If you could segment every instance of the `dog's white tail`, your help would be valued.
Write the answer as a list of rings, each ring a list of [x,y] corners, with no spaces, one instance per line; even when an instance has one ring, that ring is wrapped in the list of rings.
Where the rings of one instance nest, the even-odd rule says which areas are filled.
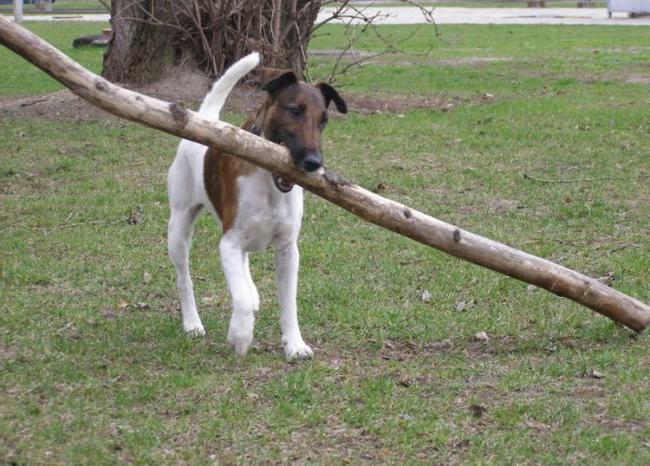
[[[223,75],[214,83],[212,88],[205,98],[199,110],[200,114],[215,120],[219,119],[220,112],[224,104],[227,97],[237,82],[244,76],[258,65],[260,58],[258,52],[254,52],[239,60],[225,71]]]

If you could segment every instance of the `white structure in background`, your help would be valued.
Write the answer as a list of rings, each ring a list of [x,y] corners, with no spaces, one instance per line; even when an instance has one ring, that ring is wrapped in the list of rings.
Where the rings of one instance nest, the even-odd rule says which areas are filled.
[[[611,18],[613,12],[623,12],[628,13],[631,17],[643,15],[650,15],[650,0],[607,0],[607,8],[609,17]]]
[[[16,23],[22,23],[23,17],[23,0],[14,0],[14,19]]]

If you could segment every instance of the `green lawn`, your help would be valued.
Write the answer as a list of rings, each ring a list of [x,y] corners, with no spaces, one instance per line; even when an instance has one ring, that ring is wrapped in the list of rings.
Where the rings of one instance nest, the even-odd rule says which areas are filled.
[[[166,173],[178,141],[172,137],[116,119],[15,118],[0,113],[0,459],[9,464],[178,464],[285,463],[650,464],[650,355],[648,335],[637,336],[583,307],[376,228],[309,194],[301,239],[300,309],[303,335],[316,351],[315,360],[287,365],[281,352],[271,252],[253,256],[252,269],[264,303],[256,329],[257,344],[245,359],[234,356],[225,341],[230,306],[218,257],[218,231],[208,216],[197,222],[192,259],[195,291],[208,337],[193,340],[182,334],[171,265],[166,256]],[[617,289],[650,303],[650,184],[649,93],[650,32],[647,28],[470,26],[445,26],[438,41],[425,28],[403,45],[404,53],[381,56],[337,79],[343,96],[448,101],[449,107],[333,117],[325,135],[327,166],[367,187],[457,225],[597,277],[609,277]],[[55,91],[57,84],[0,48],[0,100]],[[101,67],[101,51],[69,49],[73,38],[102,25],[27,25],[95,71]],[[342,30],[331,26],[311,44],[314,50],[340,47]],[[326,76],[333,59],[315,55],[310,65],[315,78]],[[383,34],[406,38],[406,27],[383,27]],[[369,37],[360,48],[379,51],[377,40]],[[487,332],[488,342],[473,341],[477,332]],[[429,303],[420,300],[424,289],[433,296]],[[242,121],[244,115],[226,115],[229,121]],[[525,180],[524,175],[560,183]]]
[[[49,23],[27,22],[23,25],[36,34],[47,39],[50,43],[66,54],[72,57],[78,62],[95,73],[101,72],[104,48],[88,47],[74,49],[72,43],[75,38],[87,35],[100,34],[103,28],[108,27],[108,23],[98,23],[68,22],[53,24]],[[17,55],[11,53],[3,47],[0,52],[2,57],[0,73],[0,96],[38,95],[63,89],[62,85]]]

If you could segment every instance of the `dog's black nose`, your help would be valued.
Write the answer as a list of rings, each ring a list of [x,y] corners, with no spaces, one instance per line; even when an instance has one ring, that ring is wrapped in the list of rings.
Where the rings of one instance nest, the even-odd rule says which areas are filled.
[[[301,168],[307,172],[312,172],[318,170],[322,165],[322,155],[318,152],[308,152],[303,159],[300,164]]]

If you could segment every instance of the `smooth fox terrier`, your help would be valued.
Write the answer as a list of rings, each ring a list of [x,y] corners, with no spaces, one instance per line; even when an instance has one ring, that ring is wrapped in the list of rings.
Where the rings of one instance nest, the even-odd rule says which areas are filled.
[[[221,261],[232,300],[232,312],[227,339],[238,354],[244,356],[253,340],[255,313],[259,310],[260,299],[249,269],[248,252],[264,250],[271,244],[275,247],[278,294],[281,311],[280,319],[283,348],[288,359],[312,357],[313,351],[304,341],[298,324],[296,299],[299,258],[297,243],[303,211],[303,190],[284,179],[233,156],[188,140],[182,140],[168,175],[168,190],[171,214],[168,227],[168,252],[176,270],[182,313],[183,326],[186,332],[202,336],[205,332],[197,310],[189,268],[189,254],[193,222],[205,207],[223,227],[223,234],[219,246]],[[295,166],[307,172],[317,171],[322,165],[321,134],[327,122],[327,107],[332,100],[340,113],[347,113],[347,106],[336,90],[324,83],[312,85],[299,81],[294,71],[263,68],[261,72],[261,88],[269,94],[255,116],[246,122],[242,128],[288,148]],[[200,107],[199,114],[217,121],[226,98],[238,80],[259,65],[259,54],[252,53],[237,62],[216,81]]]

